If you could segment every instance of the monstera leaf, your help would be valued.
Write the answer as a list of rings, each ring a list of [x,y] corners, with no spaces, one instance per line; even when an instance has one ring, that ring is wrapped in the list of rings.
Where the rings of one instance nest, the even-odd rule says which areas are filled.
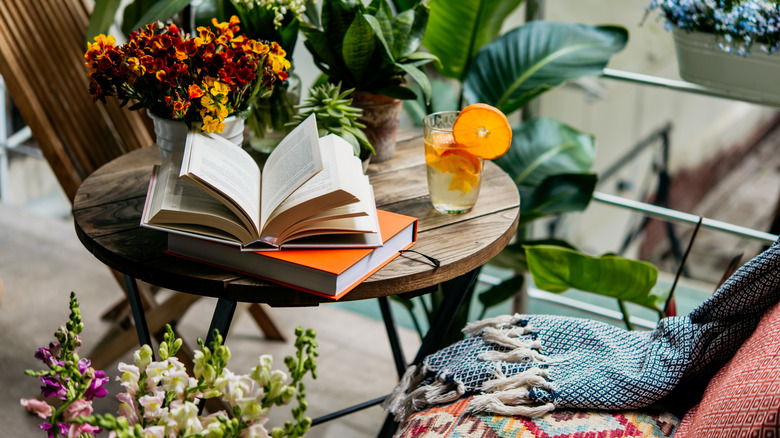
[[[612,55],[623,49],[627,41],[627,32],[623,27],[609,26],[593,26],[571,23],[533,21],[506,33],[480,50],[468,71],[464,81],[464,96],[467,102],[479,102],[491,104],[508,114],[520,108],[540,94],[569,80],[587,76],[599,75],[610,59]]]
[[[529,270],[537,287],[550,292],[560,293],[572,288],[617,298],[621,300],[632,302],[662,313],[669,291],[654,291],[653,287],[657,280],[658,271],[651,263],[633,260],[613,255],[605,255],[601,257],[592,257],[568,248],[549,245],[526,246],[524,246]]]
[[[422,44],[442,61],[440,71],[442,75],[462,82],[471,62],[481,48],[486,44],[494,40],[498,35],[502,26],[504,19],[521,4],[523,0],[460,0],[456,1],[446,0],[430,0],[428,4],[431,10],[428,24]]]

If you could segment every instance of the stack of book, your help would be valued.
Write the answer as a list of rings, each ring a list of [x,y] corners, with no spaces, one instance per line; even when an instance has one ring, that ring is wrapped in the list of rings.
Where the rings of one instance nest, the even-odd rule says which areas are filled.
[[[261,171],[251,155],[221,137],[192,131],[188,136],[183,154],[173,154],[153,170],[140,225],[168,232],[168,253],[177,256],[251,275],[321,296],[338,299],[416,242],[417,218],[377,210],[368,177],[363,174],[360,160],[352,154],[352,146],[335,134],[318,138],[315,117],[311,116],[290,133],[269,156]]]

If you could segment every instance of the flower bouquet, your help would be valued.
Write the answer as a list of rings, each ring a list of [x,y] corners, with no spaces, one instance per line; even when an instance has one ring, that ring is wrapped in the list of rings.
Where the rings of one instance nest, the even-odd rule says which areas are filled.
[[[47,370],[26,373],[40,378],[43,399],[22,399],[20,404],[46,421],[39,427],[47,432],[49,437],[92,437],[104,430],[110,430],[109,437],[129,438],[198,437],[206,438],[229,437],[302,437],[311,425],[311,418],[304,416],[307,408],[302,380],[309,372],[316,378],[317,345],[313,330],[296,329],[296,356],[284,358],[289,374],[272,368],[272,357],[267,355],[260,356],[257,364],[248,375],[236,375],[227,368],[231,350],[222,344],[222,339],[217,332],[210,347],[198,340],[200,350],[195,352],[192,377],[175,355],[182,344],[169,326],[159,349],[159,360],[155,360],[151,349],[147,344],[133,354],[134,364],[119,363],[120,382],[126,392],[116,395],[120,403],[118,416],[93,414],[92,399],[106,396],[105,384],[108,380],[104,372],[92,368],[88,359],[79,357],[80,336],[83,326],[76,296],[72,292],[70,300],[70,317],[68,322],[55,333],[56,341],[36,351],[35,356],[47,366]],[[266,424],[270,408],[285,405],[294,399],[299,406],[292,408],[293,420],[267,431]],[[214,412],[207,415],[201,413],[203,399],[220,397],[232,410]]]
[[[300,24],[306,9],[304,0],[230,0],[245,27],[245,32],[250,37],[258,40],[279,42],[281,48],[287,59],[292,60],[299,32]],[[287,80],[276,85],[268,99],[258,100],[251,107],[247,120],[250,130],[250,144],[256,149],[262,152],[270,152],[289,130],[285,125],[292,120],[296,113],[295,106],[300,102],[301,86],[300,78],[292,72],[293,66],[288,63],[289,75]]]
[[[128,42],[119,47],[113,36],[99,35],[89,46],[84,58],[89,71],[90,91],[94,100],[105,101],[105,96],[116,96],[124,106],[131,100],[137,101],[130,109],[146,108],[150,113],[160,118],[185,122],[189,128],[199,125],[203,131],[220,133],[224,128],[224,119],[247,109],[253,100],[270,95],[275,81],[285,81],[290,64],[278,43],[257,41],[240,34],[239,19],[234,15],[229,22],[212,21],[213,28],[205,26],[197,27],[197,36],[184,35],[175,24],[153,23],[131,33]]]

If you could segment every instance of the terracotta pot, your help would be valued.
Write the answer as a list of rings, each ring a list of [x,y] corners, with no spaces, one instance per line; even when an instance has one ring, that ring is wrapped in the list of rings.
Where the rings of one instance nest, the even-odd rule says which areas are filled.
[[[363,109],[363,115],[357,120],[366,125],[365,133],[369,141],[376,150],[376,155],[371,158],[371,162],[382,162],[391,158],[394,153],[396,142],[396,136],[402,108],[402,101],[385,96],[360,92],[356,92],[351,95],[353,99],[352,106]]]
[[[174,152],[183,153],[188,130],[187,126],[183,121],[179,121],[162,118],[156,116],[150,112],[146,113],[153,120],[157,146],[160,148],[161,157],[163,160]],[[225,119],[225,128],[218,135],[230,141],[240,147],[242,144],[244,136],[244,118],[237,116],[231,116]]]

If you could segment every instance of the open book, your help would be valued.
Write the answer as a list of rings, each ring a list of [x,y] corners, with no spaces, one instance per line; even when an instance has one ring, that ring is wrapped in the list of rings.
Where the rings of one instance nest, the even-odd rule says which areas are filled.
[[[286,136],[269,156],[262,171],[247,152],[219,136],[190,131],[183,156],[172,155],[154,169],[140,225],[238,245],[247,250],[277,249],[284,247],[377,247],[382,245],[372,188],[359,159],[353,155],[350,144],[334,134],[318,138],[315,117],[311,116]]]

